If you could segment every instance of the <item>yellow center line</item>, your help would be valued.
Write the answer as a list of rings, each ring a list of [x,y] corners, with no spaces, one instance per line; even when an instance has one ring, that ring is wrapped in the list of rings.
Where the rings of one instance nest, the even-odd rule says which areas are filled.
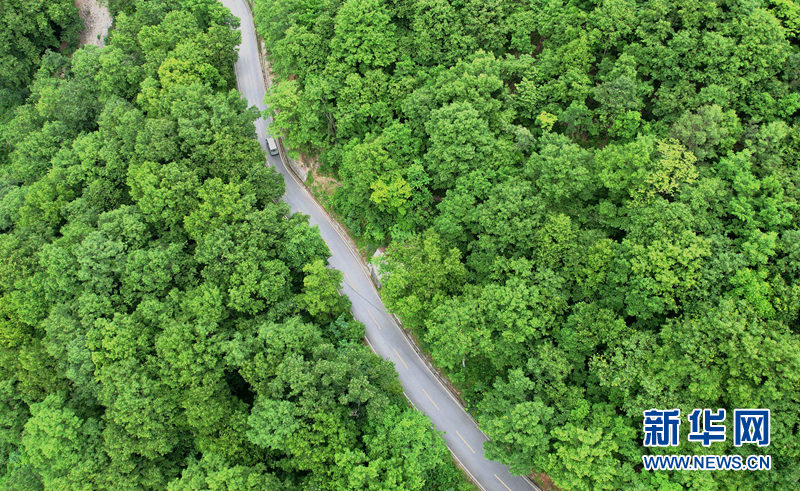
[[[393,350],[397,357],[406,369],[408,369],[408,365],[406,363],[402,358],[395,348],[393,348]]]
[[[373,315],[369,309],[368,312],[368,313],[370,317],[374,323],[378,328],[380,331],[381,327],[379,323],[378,323]]]
[[[440,409],[436,403],[433,400],[429,394],[424,390],[426,389],[422,389],[423,392],[436,409],[437,410],[439,410]]]
[[[475,450],[470,446],[460,433],[456,430],[456,433],[457,435],[462,441],[471,451],[474,455],[475,454]]]
[[[508,491],[512,491],[510,487],[505,484],[495,473],[494,476]]]

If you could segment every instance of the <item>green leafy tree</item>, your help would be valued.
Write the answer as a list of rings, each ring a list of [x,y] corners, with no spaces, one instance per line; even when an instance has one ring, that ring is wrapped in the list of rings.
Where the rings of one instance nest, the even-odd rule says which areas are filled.
[[[380,360],[360,342],[365,328],[350,315],[348,300],[338,293],[342,275],[326,266],[329,249],[305,216],[288,212],[281,175],[266,166],[252,126],[257,114],[233,88],[237,20],[218,2],[207,0],[152,2],[111,3],[116,22],[106,48],[84,47],[73,53],[27,53],[38,67],[29,86],[15,93],[17,109],[0,119],[0,364],[0,487],[12,489],[251,489],[298,488],[343,489],[390,481],[399,489],[457,488],[467,486],[426,417],[408,408],[391,364]],[[34,18],[47,48],[62,34],[57,19]],[[15,15],[15,6],[0,16],[15,22],[22,38],[30,34]],[[409,129],[389,136],[393,148],[409,139]],[[58,17],[63,5],[30,5]],[[378,194],[377,205],[394,207],[395,196]],[[396,443],[401,437],[417,458],[412,461]]]
[[[395,311],[411,326],[417,327],[422,325],[422,321],[428,312],[441,302],[446,292],[453,293],[458,291],[467,273],[460,261],[460,252],[456,249],[446,249],[437,235],[429,233],[423,236],[416,236],[404,243],[398,243],[387,251],[387,265],[392,279],[382,291],[382,296],[390,307]]]
[[[21,442],[24,449],[23,459],[32,470],[40,476],[42,485],[46,488],[66,488],[107,485],[103,471],[108,462],[105,454],[100,450],[103,426],[101,422],[92,418],[84,420],[66,405],[66,401],[63,395],[51,394],[41,402],[31,406],[31,416],[26,423]]]
[[[6,120],[6,112],[14,106],[23,102],[33,75],[45,50],[59,48],[62,43],[73,49],[77,46],[77,35],[82,27],[77,8],[71,2],[64,0],[49,3],[42,0],[12,0],[4,3],[0,9],[0,22],[4,27],[0,36],[0,95],[0,121]]]
[[[297,297],[298,305],[312,316],[322,322],[332,320],[349,309],[349,302],[343,297],[339,295],[339,290],[343,277],[339,271],[327,268],[320,258],[303,267],[304,276],[302,293]]]

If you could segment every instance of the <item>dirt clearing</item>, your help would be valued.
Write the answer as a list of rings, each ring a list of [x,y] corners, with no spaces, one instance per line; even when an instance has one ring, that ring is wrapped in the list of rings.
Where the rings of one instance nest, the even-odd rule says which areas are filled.
[[[75,0],[75,5],[79,10],[79,14],[85,26],[79,37],[79,45],[92,44],[100,47],[104,47],[104,41],[109,29],[112,24],[112,17],[107,7],[96,0]]]

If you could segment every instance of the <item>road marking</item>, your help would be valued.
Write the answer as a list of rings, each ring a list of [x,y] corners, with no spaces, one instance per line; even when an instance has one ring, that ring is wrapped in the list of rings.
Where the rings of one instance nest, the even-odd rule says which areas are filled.
[[[375,324],[378,328],[379,330],[382,329],[379,323],[378,323],[373,315],[370,310],[367,310],[368,313],[370,317]]]
[[[423,392],[432,404],[433,404],[437,411],[440,410],[440,409],[433,399],[431,397],[425,390],[426,389],[422,389]]]
[[[494,476],[508,491],[512,491],[510,487],[505,484],[497,475],[498,474],[494,474]]]
[[[475,453],[475,451],[468,443],[458,431],[456,429],[456,433],[462,441],[469,449],[474,455]]]
[[[403,393],[407,400],[411,403],[414,408],[418,410],[417,406],[414,403],[405,391],[403,391]]]
[[[348,286],[354,291],[356,291],[356,289],[353,285],[350,279],[347,274],[342,271],[342,272],[344,279],[344,283]]]
[[[400,361],[406,369],[408,369],[408,365],[406,363],[402,358],[398,352],[395,348],[392,348],[395,354]]]
[[[462,404],[461,404],[439,378],[439,376],[433,371],[434,369],[429,368],[427,363],[418,352],[405,333],[401,330],[404,328],[398,325],[398,328],[401,332],[403,338],[411,349],[415,354],[427,371],[433,375],[433,378],[457,406],[463,408]],[[479,429],[477,424],[469,413],[465,412],[474,423],[475,427]]]
[[[446,446],[448,450],[456,461],[459,467],[467,473],[474,484],[476,484],[478,488],[482,491],[486,491],[486,488],[476,479],[459,458],[451,448],[447,444]]]

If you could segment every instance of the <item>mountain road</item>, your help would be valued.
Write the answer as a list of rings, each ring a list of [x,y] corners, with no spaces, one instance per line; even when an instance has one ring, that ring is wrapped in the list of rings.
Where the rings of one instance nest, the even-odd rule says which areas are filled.
[[[292,210],[309,216],[311,224],[317,226],[331,253],[329,264],[343,273],[344,279],[341,291],[351,299],[353,316],[366,325],[366,339],[375,353],[394,364],[406,395],[416,408],[428,416],[439,431],[456,460],[481,490],[517,491],[537,489],[528,479],[511,474],[507,466],[483,457],[483,444],[487,439],[467,412],[434,372],[393,318],[386,310],[363,262],[342,230],[337,226],[293,173],[286,168],[280,157],[267,154],[268,163],[284,177],[286,188],[284,199]],[[235,68],[238,89],[250,105],[264,111],[265,85],[252,15],[245,0],[221,0],[241,21],[240,29],[242,40]],[[266,133],[269,122],[260,117],[255,123],[258,140],[266,150]]]

